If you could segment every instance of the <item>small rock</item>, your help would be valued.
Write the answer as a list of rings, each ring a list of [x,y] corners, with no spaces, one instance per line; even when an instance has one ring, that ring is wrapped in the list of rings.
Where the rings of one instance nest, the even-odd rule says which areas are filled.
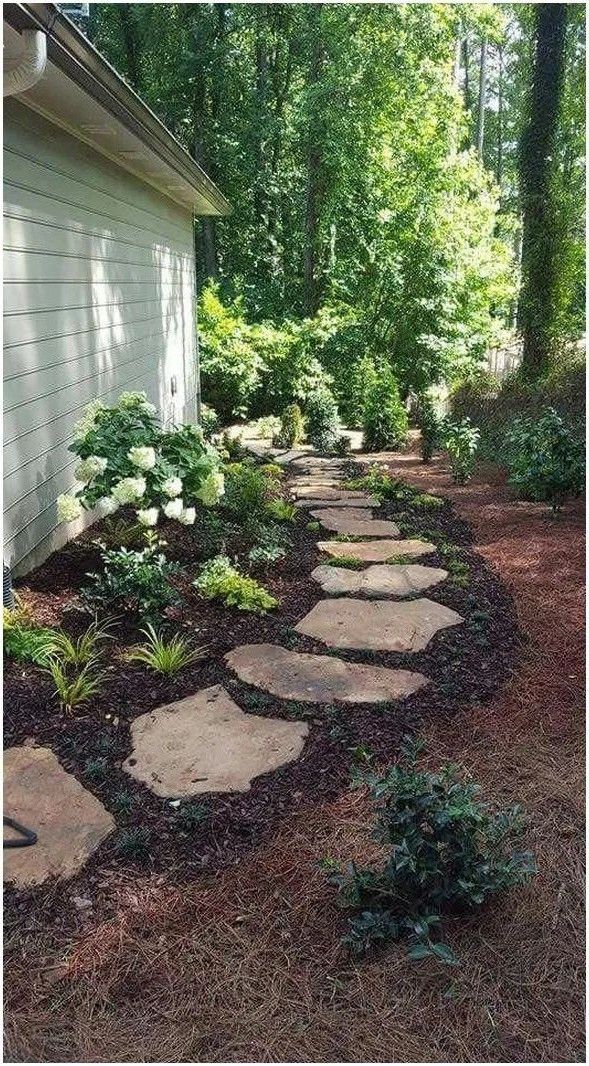
[[[83,897],[75,896],[71,896],[70,898],[72,902],[77,909],[82,911],[94,908],[92,900]]]

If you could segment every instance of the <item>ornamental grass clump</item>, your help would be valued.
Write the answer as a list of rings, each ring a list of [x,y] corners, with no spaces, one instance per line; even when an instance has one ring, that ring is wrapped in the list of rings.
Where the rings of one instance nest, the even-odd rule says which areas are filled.
[[[227,606],[257,613],[265,613],[278,605],[278,601],[254,579],[240,573],[227,556],[220,555],[204,563],[198,578],[194,581],[194,585],[203,597],[210,599],[219,599]]]
[[[141,663],[156,672],[170,677],[175,675],[188,666],[206,657],[208,646],[194,647],[191,642],[180,634],[176,634],[169,638],[157,632],[150,623],[142,632],[146,639],[144,643],[136,646],[127,655],[128,661]]]
[[[80,459],[73,473],[82,486],[74,494],[64,494],[57,500],[59,521],[73,522],[86,510],[93,510],[100,518],[112,515],[122,506],[134,506],[137,523],[147,528],[155,527],[162,515],[186,525],[194,524],[197,505],[214,506],[225,490],[218,452],[204,438],[202,430],[190,424],[164,432],[158,423],[155,407],[146,400],[145,392],[122,393],[115,407],[107,407],[99,402],[89,404],[82,419],[75,428],[74,440],[69,449]]]
[[[444,915],[464,915],[484,905],[495,893],[526,883],[536,871],[531,853],[512,850],[512,843],[521,833],[525,825],[518,807],[498,811],[479,799],[479,786],[465,778],[455,765],[446,765],[438,772],[418,768],[417,761],[420,745],[406,738],[399,763],[383,775],[370,772],[358,776],[357,783],[367,785],[375,802],[376,818],[372,836],[383,848],[382,862],[361,867],[352,862],[344,872],[330,862],[331,880],[339,889],[341,906],[355,910],[345,942],[352,952],[361,953],[385,941],[409,940],[409,956],[418,960],[431,955],[447,963],[456,961],[449,947],[433,937]]]

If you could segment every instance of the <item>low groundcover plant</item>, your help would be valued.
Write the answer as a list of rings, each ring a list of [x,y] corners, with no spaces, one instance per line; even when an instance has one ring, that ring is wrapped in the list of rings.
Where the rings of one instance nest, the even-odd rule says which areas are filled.
[[[228,557],[220,555],[206,562],[202,568],[199,577],[194,581],[194,585],[205,599],[219,598],[228,606],[234,606],[241,610],[263,613],[277,606],[278,601],[272,596],[257,582],[252,578],[242,574],[232,565]]]

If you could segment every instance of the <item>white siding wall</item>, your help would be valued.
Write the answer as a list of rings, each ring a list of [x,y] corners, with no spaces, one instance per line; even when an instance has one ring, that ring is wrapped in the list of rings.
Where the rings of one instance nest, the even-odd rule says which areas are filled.
[[[82,526],[56,529],[56,496],[72,487],[75,458],[68,451],[73,426],[90,400],[114,401],[123,389],[144,389],[168,421],[194,421],[196,414],[198,379],[195,350],[193,232],[190,214],[102,156],[15,101],[5,101],[4,118],[4,558],[19,573],[39,563]],[[178,385],[175,396],[170,392],[173,375]]]

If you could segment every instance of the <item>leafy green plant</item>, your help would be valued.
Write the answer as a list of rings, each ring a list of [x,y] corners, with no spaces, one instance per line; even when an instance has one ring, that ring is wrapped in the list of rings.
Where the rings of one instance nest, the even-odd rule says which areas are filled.
[[[282,545],[269,543],[265,545],[259,545],[251,549],[248,553],[248,560],[253,567],[257,566],[266,567],[271,564],[278,561],[286,556],[286,550]]]
[[[406,565],[412,563],[412,557],[408,555],[404,554],[398,554],[387,557],[386,563],[390,565]]]
[[[464,588],[469,584],[470,572],[470,567],[464,562],[455,558],[449,557],[448,561],[444,564],[449,573],[451,582],[457,587]]]
[[[56,631],[52,642],[51,655],[63,664],[70,664],[79,667],[95,663],[102,653],[104,642],[114,639],[109,632],[117,623],[114,619],[103,621],[101,626],[97,619],[89,625],[85,632],[75,640],[62,631]]]
[[[151,832],[149,828],[145,827],[129,827],[121,830],[115,843],[115,850],[119,855],[131,858],[146,859],[149,855],[149,848],[151,840]]]
[[[213,407],[202,403],[200,411],[200,426],[205,440],[210,441],[215,433],[220,429],[220,421],[219,416]]]
[[[316,520],[312,520],[307,523],[305,528],[311,532],[316,532],[321,530],[321,523]]]
[[[343,555],[336,557],[331,557],[325,561],[325,565],[340,567],[353,570],[359,570],[364,568],[365,562],[357,557],[349,555]]]
[[[109,766],[108,761],[104,756],[86,760],[84,768],[84,773],[89,779],[97,782],[105,779],[108,773]]]
[[[278,601],[272,596],[257,582],[252,578],[242,574],[234,567],[226,556],[218,556],[205,563],[198,578],[194,581],[194,585],[205,598],[219,598],[227,606],[258,613],[265,613],[278,605]]]
[[[30,615],[19,610],[4,608],[3,621],[3,647],[4,653],[8,658],[21,662],[31,662],[37,665],[46,666],[51,656],[57,631],[47,627],[42,627],[35,624]]]
[[[464,912],[481,906],[495,893],[526,882],[536,870],[530,853],[510,850],[511,840],[521,833],[524,824],[518,807],[498,811],[479,799],[479,786],[463,778],[455,765],[446,765],[438,773],[417,768],[418,745],[406,740],[400,762],[382,776],[368,771],[363,778],[375,800],[376,816],[373,836],[383,847],[382,863],[361,867],[352,862],[345,871],[337,868],[330,879],[339,888],[341,905],[356,910],[346,942],[352,951],[360,953],[381,942],[409,937],[411,957],[418,960],[432,955],[446,962],[456,961],[448,946],[432,940],[432,933],[446,913]]]
[[[363,448],[368,451],[375,451],[398,448],[405,442],[408,428],[408,419],[406,410],[401,400],[397,383],[390,369],[384,364],[368,388],[363,417]]]
[[[169,607],[180,600],[170,580],[180,571],[178,565],[168,560],[160,549],[162,542],[158,541],[140,551],[126,549],[110,550],[101,545],[102,572],[86,574],[90,581],[81,591],[82,601],[86,608],[100,614],[113,611],[127,612],[141,619],[148,619],[159,616]]]
[[[567,497],[578,496],[584,488],[585,476],[585,452],[582,440],[553,408],[546,408],[539,418],[519,418],[515,420],[507,437],[507,461],[510,484],[516,486],[522,496],[537,501],[547,501],[555,514],[560,511]]]
[[[306,421],[306,434],[308,442],[319,452],[328,453],[333,451],[338,441],[340,420],[336,401],[333,395],[326,386],[314,392],[308,397],[305,409]]]
[[[145,642],[130,650],[127,657],[130,661],[140,663],[159,673],[169,677],[175,675],[188,666],[206,657],[209,646],[193,647],[190,641],[185,638],[179,633],[167,639],[163,634],[157,632],[152,625],[148,624],[142,631],[146,638]]]
[[[271,440],[279,434],[281,429],[281,419],[276,416],[271,415],[258,418],[256,422],[257,435],[263,439],[269,439]]]
[[[206,819],[209,813],[206,805],[201,803],[182,803],[176,813],[174,820],[175,826],[182,831],[189,832],[199,827]]]
[[[432,494],[425,493],[415,495],[411,502],[413,506],[431,510],[439,509],[444,506],[444,500]]]
[[[279,498],[277,498],[268,502],[266,506],[266,511],[276,520],[280,522],[287,522],[294,523],[298,518],[299,512],[296,506],[289,501]]]
[[[304,435],[304,422],[301,410],[298,404],[294,403],[287,406],[284,410],[281,417],[281,428],[274,440],[277,447],[287,448],[291,448],[302,440]]]
[[[465,418],[458,422],[447,422],[444,431],[444,447],[449,456],[453,480],[458,484],[464,484],[469,480],[473,473],[480,434],[479,429],[471,425],[470,418]]]
[[[265,476],[274,480],[274,481],[283,479],[285,475],[285,471],[283,467],[275,463],[265,463],[260,466],[259,469]]]
[[[242,523],[263,514],[271,500],[279,492],[279,485],[278,480],[265,474],[262,468],[249,461],[232,464],[226,468],[225,492],[221,509],[235,520]]]
[[[346,488],[365,491],[381,499],[398,500],[409,500],[413,498],[414,492],[410,487],[398,479],[392,478],[386,471],[386,467],[375,463],[369,469],[367,473],[359,477],[349,479],[345,484]]]
[[[52,678],[54,685],[54,695],[58,698],[61,708],[70,715],[75,709],[87,703],[90,699],[101,691],[103,674],[96,671],[92,663],[74,671],[68,670],[66,665],[57,659],[50,658],[46,670]]]
[[[133,797],[131,793],[124,791],[118,791],[113,797],[111,801],[111,805],[114,812],[123,815],[127,815],[131,812],[133,804]]]

